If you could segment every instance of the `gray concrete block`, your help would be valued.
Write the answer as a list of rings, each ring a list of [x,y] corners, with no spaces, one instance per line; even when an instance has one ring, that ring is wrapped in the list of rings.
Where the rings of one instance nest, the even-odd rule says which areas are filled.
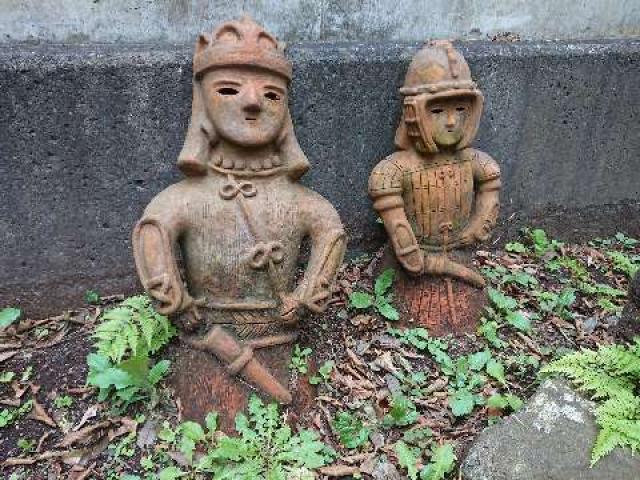
[[[481,39],[510,31],[524,39],[562,39],[621,38],[640,35],[640,4],[635,0],[538,0],[534,2],[519,0],[404,0],[171,0],[58,0],[54,1],[6,0],[0,3],[0,43],[18,41],[80,43],[84,42],[145,43],[169,42],[176,43],[191,43],[198,34],[221,22],[248,13],[280,39],[288,42],[311,41],[420,41],[426,38]]]
[[[108,293],[137,289],[130,246],[130,231],[149,199],[180,176],[174,162],[181,147],[190,111],[191,85],[191,46],[164,47],[134,46],[13,46],[0,47],[0,176],[3,180],[0,212],[0,306],[14,303],[37,315],[79,302],[86,288]],[[523,223],[533,221],[566,238],[627,231],[631,235],[640,235],[640,188],[638,119],[640,115],[640,40],[581,43],[502,43],[468,42],[460,45],[485,96],[486,107],[476,145],[500,161],[504,174],[502,226],[497,236],[509,236]],[[290,101],[297,135],[313,166],[303,181],[335,203],[351,236],[351,252],[373,248],[384,239],[366,196],[367,177],[377,161],[393,151],[393,137],[400,111],[398,88],[417,44],[296,44],[289,49],[295,72]]]

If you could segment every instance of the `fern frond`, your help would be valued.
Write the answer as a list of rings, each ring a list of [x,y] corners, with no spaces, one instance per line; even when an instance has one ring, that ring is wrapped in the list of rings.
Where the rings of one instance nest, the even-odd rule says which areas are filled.
[[[167,343],[177,333],[166,317],[159,314],[153,309],[150,299],[145,295],[126,298],[120,305],[104,313],[101,317],[102,322],[96,328],[93,337],[96,341],[95,345],[99,353],[118,363],[126,358],[139,355],[147,356],[156,352]]]
[[[545,374],[560,374],[568,377],[576,388],[591,395],[595,399],[601,401],[596,410],[596,422],[601,428],[592,451],[592,465],[617,447],[628,447],[633,451],[640,450],[640,398],[637,391],[640,381],[640,338],[636,338],[632,346],[614,345],[602,346],[596,351],[584,350],[567,355],[551,363],[541,371]]]
[[[595,465],[600,459],[613,451],[615,447],[620,446],[622,438],[618,432],[605,428],[600,431],[598,435],[592,451],[591,460],[591,466]]]

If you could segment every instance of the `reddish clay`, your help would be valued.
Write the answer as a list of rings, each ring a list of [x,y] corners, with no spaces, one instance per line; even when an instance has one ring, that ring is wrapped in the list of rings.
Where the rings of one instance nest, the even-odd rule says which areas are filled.
[[[196,43],[193,65],[193,99],[191,120],[178,165],[187,178],[158,194],[146,209],[133,234],[134,253],[139,276],[147,292],[158,302],[157,310],[172,317],[183,329],[173,382],[187,418],[202,419],[210,409],[231,416],[245,405],[249,393],[255,388],[266,397],[286,404],[292,402],[288,368],[291,346],[296,337],[298,318],[303,311],[323,312],[330,297],[331,286],[345,251],[345,235],[337,212],[324,198],[297,183],[310,166],[296,139],[287,105],[287,96],[292,70],[281,45],[260,26],[247,17],[223,24],[210,35],[201,35]],[[296,286],[294,280],[301,242],[308,236],[312,249],[303,279]]]
[[[462,55],[446,40],[429,43],[414,56],[400,91],[404,97],[402,118],[396,133],[395,143],[399,150],[377,164],[370,177],[369,192],[374,208],[382,218],[397,260],[409,276],[420,277],[412,282],[401,278],[398,289],[399,297],[416,321],[439,333],[469,330],[476,322],[468,319],[478,315],[465,313],[463,320],[458,312],[476,312],[477,296],[471,289],[481,289],[485,284],[483,277],[472,268],[470,254],[454,252],[488,239],[499,212],[500,170],[498,164],[487,154],[469,146],[476,134],[482,112],[483,96],[472,79],[468,65]],[[424,305],[442,305],[447,303],[447,308],[435,309]]]

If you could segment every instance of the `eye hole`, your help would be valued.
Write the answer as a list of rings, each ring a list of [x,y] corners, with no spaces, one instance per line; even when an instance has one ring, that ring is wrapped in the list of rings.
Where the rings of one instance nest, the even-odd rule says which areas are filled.
[[[239,93],[238,90],[235,89],[230,87],[225,87],[218,89],[218,93],[222,95],[228,96],[235,95]]]
[[[273,92],[268,92],[263,95],[268,99],[273,101],[277,101],[280,100],[280,97],[277,93]]]
[[[458,106],[457,108],[456,106],[456,111],[461,112],[465,111],[466,109],[466,107],[464,106]]]
[[[443,112],[443,109],[441,108],[434,108],[430,111],[435,114],[439,114]]]

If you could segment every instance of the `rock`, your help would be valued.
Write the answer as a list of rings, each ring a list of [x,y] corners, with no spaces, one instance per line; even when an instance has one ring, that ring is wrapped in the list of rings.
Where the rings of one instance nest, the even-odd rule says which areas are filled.
[[[629,450],[618,448],[598,462],[592,469],[589,465],[592,447],[599,429],[595,422],[594,411],[595,404],[575,393],[563,379],[547,380],[521,410],[482,432],[473,443],[462,465],[462,472],[465,480],[637,480],[640,476],[640,455],[633,456]]]

